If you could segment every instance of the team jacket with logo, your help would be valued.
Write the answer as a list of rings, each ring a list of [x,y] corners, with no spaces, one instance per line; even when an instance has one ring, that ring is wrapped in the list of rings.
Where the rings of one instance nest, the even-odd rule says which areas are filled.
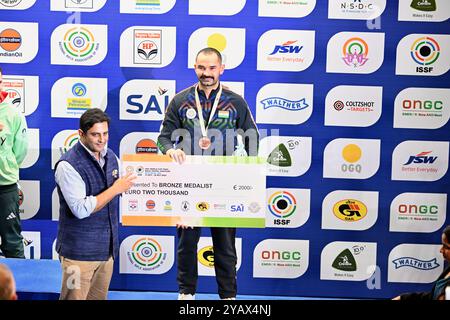
[[[175,96],[170,103],[167,109],[160,134],[158,138],[158,146],[163,153],[172,148],[184,150],[186,154],[195,155],[231,155],[235,149],[236,145],[236,131],[245,137],[245,148],[249,156],[256,156],[257,152],[259,136],[256,126],[248,106],[244,99],[239,95],[224,87],[215,113],[208,128],[208,136],[212,142],[211,148],[203,150],[199,147],[198,142],[202,136],[195,99],[195,85],[182,91]],[[219,89],[211,91],[209,99],[207,99],[203,91],[199,89],[199,98],[205,123],[207,125],[215,98]]]

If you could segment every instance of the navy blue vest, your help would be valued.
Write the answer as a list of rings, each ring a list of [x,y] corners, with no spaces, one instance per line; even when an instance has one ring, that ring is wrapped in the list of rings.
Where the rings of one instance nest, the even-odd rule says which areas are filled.
[[[69,259],[84,261],[104,261],[108,260],[110,256],[116,257],[119,251],[118,234],[118,221],[119,197],[117,196],[102,209],[86,218],[79,219],[73,215],[64,198],[58,185],[57,188],[60,201],[60,214],[56,247],[56,251],[61,255]],[[105,159],[105,164],[102,170],[100,166],[79,142],[65,154],[64,154],[55,166],[56,169],[60,161],[67,161],[80,175],[86,186],[86,196],[96,196],[104,191],[111,186],[118,177],[118,163],[115,155],[112,150],[108,149]]]

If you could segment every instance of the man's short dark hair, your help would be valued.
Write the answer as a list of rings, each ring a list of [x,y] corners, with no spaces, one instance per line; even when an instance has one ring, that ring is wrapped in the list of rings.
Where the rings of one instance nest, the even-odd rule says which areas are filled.
[[[93,126],[97,123],[107,122],[109,127],[110,122],[110,118],[109,117],[105,112],[100,109],[96,108],[92,108],[94,109],[90,109],[83,113],[81,117],[80,116],[79,128],[85,133]]]
[[[197,61],[198,56],[202,53],[207,55],[214,54],[219,58],[220,63],[222,63],[222,56],[220,52],[216,49],[211,47],[207,47],[202,49],[197,53],[196,58]]]
[[[448,242],[450,242],[450,225],[449,225],[445,227],[443,231],[443,234],[445,234],[447,241]]]

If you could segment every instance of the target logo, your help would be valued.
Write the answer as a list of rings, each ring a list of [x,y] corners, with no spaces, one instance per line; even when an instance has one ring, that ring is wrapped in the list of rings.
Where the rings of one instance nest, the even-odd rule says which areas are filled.
[[[344,103],[341,101],[340,100],[336,101],[333,105],[334,109],[338,111],[339,111],[343,110],[344,106]]]
[[[279,225],[287,225],[292,221],[289,219],[285,219],[291,216],[296,212],[297,206],[297,201],[293,194],[289,192],[285,191],[277,191],[270,196],[268,202],[268,208],[271,214],[277,218],[274,220],[274,224]]]
[[[92,32],[87,28],[83,27],[76,27],[70,29],[65,33],[63,41],[60,42],[60,48],[67,58],[74,61],[81,62],[87,61],[96,55],[98,50],[99,45],[96,41],[94,36]]]
[[[133,245],[130,252],[128,253],[130,258],[137,265],[141,267],[150,267],[155,268],[159,266],[163,263],[165,259],[167,254],[163,252],[162,248],[159,242],[152,238],[148,237],[144,237],[137,240]]]
[[[411,56],[414,61],[421,66],[416,68],[416,72],[425,73],[432,72],[434,67],[422,67],[425,66],[429,66],[435,63],[439,58],[441,50],[438,42],[434,39],[430,37],[426,36],[417,39],[411,46]]]

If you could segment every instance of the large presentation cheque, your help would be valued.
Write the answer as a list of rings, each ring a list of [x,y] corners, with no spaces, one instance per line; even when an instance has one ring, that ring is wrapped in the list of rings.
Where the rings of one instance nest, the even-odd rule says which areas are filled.
[[[132,226],[174,226],[178,223],[194,226],[265,228],[266,179],[264,159],[256,157],[237,157],[187,156],[186,162],[180,165],[172,161],[168,156],[158,155],[144,155],[134,154],[123,156],[123,164],[126,171],[135,173],[138,177],[134,186],[128,191],[122,195],[121,204],[122,224]]]

